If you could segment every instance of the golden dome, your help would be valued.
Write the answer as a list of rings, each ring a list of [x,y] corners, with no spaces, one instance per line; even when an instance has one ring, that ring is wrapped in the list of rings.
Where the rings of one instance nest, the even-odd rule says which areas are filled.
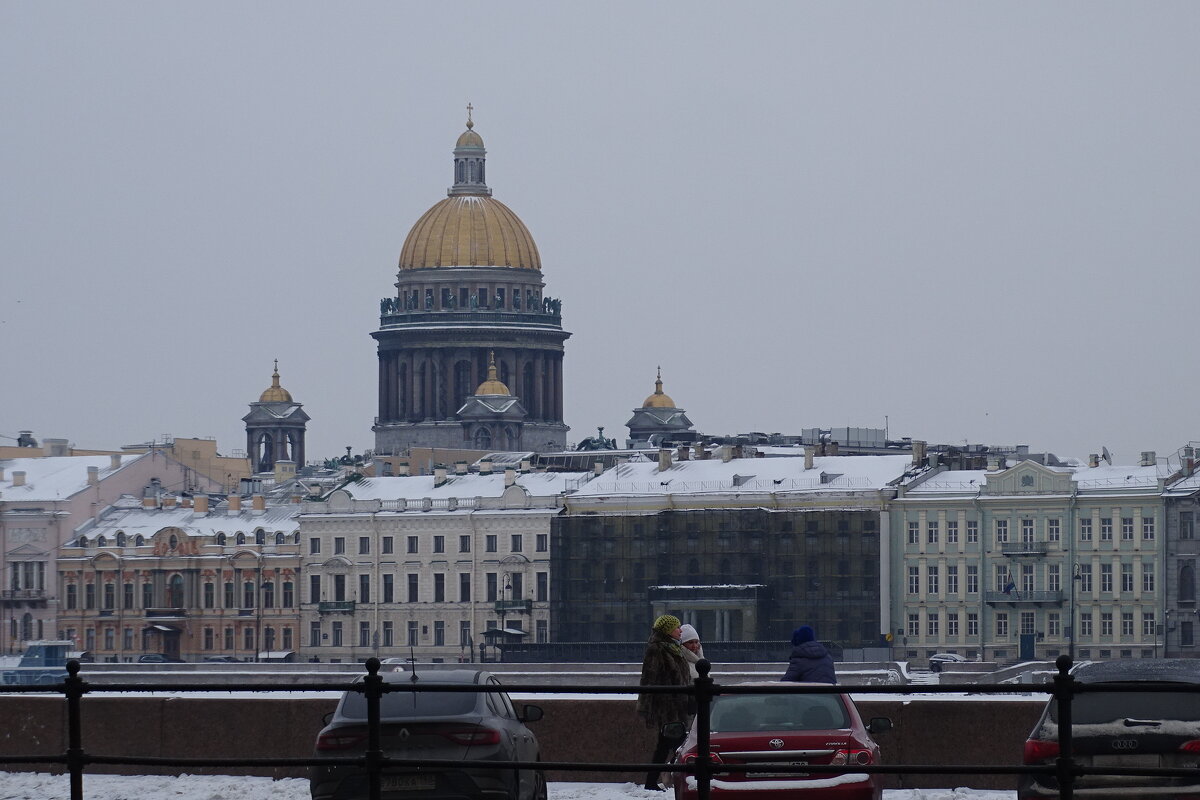
[[[665,394],[662,389],[661,370],[660,366],[655,384],[655,392],[646,398],[643,404],[642,408],[677,408],[672,398]]]
[[[512,396],[508,387],[498,379],[498,371],[495,363],[493,350],[489,352],[488,375],[486,380],[478,386],[475,392],[476,396],[490,395],[507,396]]]
[[[276,359],[274,372],[272,376],[272,385],[263,392],[260,397],[259,402],[281,402],[292,403],[293,399],[289,392],[280,386],[280,377],[278,371],[278,363]]]
[[[456,143],[456,149],[467,147],[483,148],[484,144],[480,135],[469,128],[468,130],[461,134]]]
[[[540,257],[532,236],[522,221],[503,203],[485,195],[455,195],[442,200],[426,212],[411,229],[403,245],[399,265],[400,269],[415,269],[457,266],[501,266],[541,271]]]

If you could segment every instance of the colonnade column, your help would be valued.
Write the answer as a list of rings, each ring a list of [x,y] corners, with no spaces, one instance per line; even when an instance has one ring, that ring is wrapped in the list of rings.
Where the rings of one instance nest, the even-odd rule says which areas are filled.
[[[534,391],[535,397],[532,406],[529,410],[530,416],[535,419],[546,419],[546,382],[547,378],[544,352],[539,351],[535,357]]]

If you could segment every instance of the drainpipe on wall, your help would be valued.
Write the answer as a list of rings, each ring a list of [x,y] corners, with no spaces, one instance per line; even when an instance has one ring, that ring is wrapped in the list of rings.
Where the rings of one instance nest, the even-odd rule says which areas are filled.
[[[986,632],[988,628],[986,617],[986,596],[988,581],[988,572],[986,568],[988,564],[987,549],[988,526],[984,524],[984,511],[980,502],[977,488],[977,493],[972,502],[976,509],[979,521],[980,551],[980,562],[979,621],[979,661],[985,660],[986,654]]]

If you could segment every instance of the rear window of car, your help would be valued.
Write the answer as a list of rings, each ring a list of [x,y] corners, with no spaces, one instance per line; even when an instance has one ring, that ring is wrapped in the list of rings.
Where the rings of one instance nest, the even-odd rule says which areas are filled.
[[[1176,693],[1116,692],[1096,691],[1077,695],[1072,704],[1073,723],[1078,725],[1107,723],[1125,719],[1200,721],[1200,694],[1180,692]],[[1058,709],[1055,701],[1051,701],[1049,718],[1057,724],[1058,718]]]
[[[838,695],[775,695],[728,695],[715,698],[712,707],[711,728],[716,731],[737,732],[780,730],[820,730],[850,727],[847,711]]]
[[[409,718],[459,715],[469,713],[477,707],[478,695],[470,692],[400,691],[385,693],[381,699],[381,717],[385,719],[394,718]],[[341,713],[344,717],[355,719],[367,719],[367,703],[364,693],[352,692],[344,696]]]

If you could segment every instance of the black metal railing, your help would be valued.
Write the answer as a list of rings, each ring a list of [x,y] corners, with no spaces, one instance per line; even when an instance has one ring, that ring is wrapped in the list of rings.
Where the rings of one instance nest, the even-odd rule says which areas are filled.
[[[700,800],[709,798],[715,775],[761,771],[761,764],[729,764],[713,761],[710,737],[711,700],[721,694],[959,694],[964,692],[996,694],[1046,693],[1057,702],[1059,754],[1053,763],[1034,765],[959,764],[772,765],[772,772],[838,775],[848,773],[904,775],[1043,775],[1057,780],[1059,799],[1072,800],[1078,778],[1092,775],[1200,778],[1200,768],[1085,766],[1073,761],[1072,703],[1078,694],[1090,691],[1186,692],[1200,693],[1200,684],[1105,683],[1100,686],[1077,682],[1069,672],[1073,661],[1065,654],[1056,660],[1057,672],[1049,685],[1005,684],[870,686],[791,684],[721,685],[710,678],[710,662],[702,660],[697,664],[699,676],[690,686],[640,686],[635,691],[648,694],[685,694],[696,699],[697,759],[688,763],[507,762],[464,760],[406,759],[390,757],[381,748],[381,699],[387,692],[465,692],[630,694],[632,688],[622,685],[555,686],[540,684],[482,685],[384,682],[378,658],[368,658],[363,680],[347,684],[312,683],[278,684],[252,683],[222,684],[222,691],[299,692],[327,692],[333,689],[362,692],[367,706],[367,749],[362,755],[341,757],[201,758],[96,755],[86,751],[82,738],[81,697],[89,693],[212,691],[212,683],[155,684],[151,682],[88,684],[80,675],[80,662],[68,661],[67,675],[59,684],[5,687],[5,693],[62,693],[67,701],[67,749],[62,754],[0,756],[0,766],[23,764],[63,764],[69,773],[71,800],[84,800],[83,779],[88,765],[126,765],[161,767],[302,767],[347,765],[367,770],[370,800],[380,799],[382,771],[396,767],[436,767],[611,772],[668,772],[694,777]]]

